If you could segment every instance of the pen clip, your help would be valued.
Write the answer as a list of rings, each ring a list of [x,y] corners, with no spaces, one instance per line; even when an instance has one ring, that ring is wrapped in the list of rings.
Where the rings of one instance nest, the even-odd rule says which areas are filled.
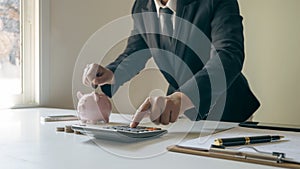
[[[214,151],[212,152],[225,153],[225,154],[227,153],[226,150],[229,150],[231,155],[234,154],[235,151],[236,155],[241,155],[241,153],[246,158],[250,157],[250,154],[251,154],[252,159],[255,155],[255,154],[244,152],[240,151],[240,149],[247,148],[249,148],[253,150],[257,153],[258,153],[257,155],[263,155],[261,154],[268,156],[272,158],[268,158],[269,160],[272,159],[278,163],[282,163],[286,160],[283,160],[286,158],[285,153],[277,152],[270,152],[272,153],[261,151],[259,150],[254,147],[250,146],[244,146],[237,148],[226,148],[226,146],[220,146],[212,144],[210,150]]]

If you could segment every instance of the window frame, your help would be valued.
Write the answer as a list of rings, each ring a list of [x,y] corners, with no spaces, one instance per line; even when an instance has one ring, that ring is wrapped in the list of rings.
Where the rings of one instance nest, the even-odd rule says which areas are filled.
[[[21,80],[22,90],[21,94],[12,95],[7,99],[10,101],[9,105],[4,105],[5,107],[14,108],[34,107],[40,105],[40,86],[39,82],[40,70],[39,58],[40,52],[39,48],[40,36],[40,24],[39,26],[40,19],[40,15],[39,0],[20,0],[20,33],[21,39],[20,54],[22,58],[21,65]],[[25,66],[29,64],[31,66]]]

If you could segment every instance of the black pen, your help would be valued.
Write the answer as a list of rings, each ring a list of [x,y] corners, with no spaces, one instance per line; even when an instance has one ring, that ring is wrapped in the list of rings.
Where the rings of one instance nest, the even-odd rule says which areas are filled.
[[[264,143],[270,142],[277,141],[283,138],[284,138],[284,136],[274,135],[264,135],[262,136],[256,136],[244,137],[226,138],[221,138],[215,139],[214,146],[232,146],[245,145],[249,144]]]

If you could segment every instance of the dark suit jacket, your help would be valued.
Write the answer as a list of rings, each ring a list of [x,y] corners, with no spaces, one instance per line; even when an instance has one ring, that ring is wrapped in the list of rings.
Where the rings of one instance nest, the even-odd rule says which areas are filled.
[[[167,36],[159,34],[159,24],[157,15],[155,5],[153,0],[136,0],[132,10],[132,17],[134,21],[134,28],[125,50],[115,61],[106,67],[113,71],[116,79],[116,84],[112,86],[108,85],[102,86],[104,93],[111,97],[122,84],[129,80],[143,69],[148,59],[152,56],[169,84],[168,94],[178,91],[185,93],[191,99],[196,107],[184,113],[191,119],[196,120],[204,119],[240,122],[247,119],[257,110],[260,105],[258,101],[251,91],[247,81],[241,72],[244,60],[244,43],[242,19],[240,15],[237,0],[178,0],[177,5],[175,28],[174,35],[171,40],[169,47],[162,47],[162,39]]]

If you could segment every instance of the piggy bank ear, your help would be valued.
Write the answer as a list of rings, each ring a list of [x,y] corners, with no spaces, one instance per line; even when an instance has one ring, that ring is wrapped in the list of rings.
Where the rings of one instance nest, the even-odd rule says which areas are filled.
[[[77,98],[80,99],[83,95],[79,90],[77,93]]]

